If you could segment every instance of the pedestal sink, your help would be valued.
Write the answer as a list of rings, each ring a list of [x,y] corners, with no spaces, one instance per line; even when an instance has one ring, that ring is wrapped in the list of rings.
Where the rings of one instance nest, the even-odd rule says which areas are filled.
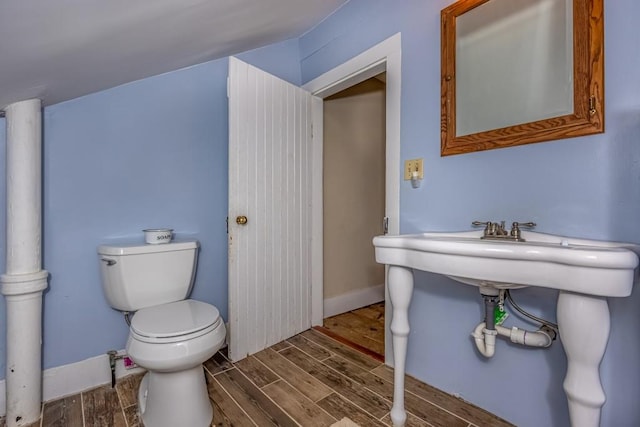
[[[605,351],[609,335],[610,321],[607,297],[625,297],[630,295],[637,274],[639,245],[580,239],[533,232],[521,232],[525,242],[481,239],[483,231],[466,231],[450,233],[438,232],[392,236],[377,236],[373,240],[377,262],[388,265],[388,285],[392,308],[391,328],[395,369],[394,380],[394,399],[391,418],[395,427],[403,426],[406,419],[404,404],[404,376],[409,325],[407,312],[413,289],[413,269],[446,275],[464,284],[502,288],[530,286],[558,289],[557,317],[560,336],[568,361],[567,373],[563,385],[567,396],[572,427],[595,427],[599,425],[601,408],[605,401],[605,395],[600,381],[599,366]]]

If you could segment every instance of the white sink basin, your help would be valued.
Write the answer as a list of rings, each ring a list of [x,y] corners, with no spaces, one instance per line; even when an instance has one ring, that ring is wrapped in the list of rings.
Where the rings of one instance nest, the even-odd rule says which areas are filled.
[[[624,297],[630,295],[637,275],[639,245],[579,239],[540,233],[523,231],[522,236],[527,242],[481,239],[483,230],[452,233],[436,232],[408,235],[374,237],[376,261],[389,266],[387,281],[392,310],[391,326],[394,360],[394,402],[390,415],[395,427],[403,426],[407,417],[404,408],[404,368],[408,338],[410,330],[408,312],[413,290],[413,270],[421,270],[445,275],[465,284],[498,288],[512,288],[531,286],[558,289],[557,317],[560,340],[567,356],[568,367],[563,386],[566,393],[572,427],[599,427],[601,408],[606,399],[599,375],[599,366],[606,349],[610,328],[610,318],[607,297]]]
[[[392,236],[379,236],[374,238],[376,261],[383,264],[403,266],[445,275],[464,283],[479,286],[490,286],[500,288],[515,288],[525,286],[536,286],[601,296],[622,297],[630,295],[634,281],[640,247],[630,244],[579,239],[540,233],[523,231],[522,236],[527,242],[480,239],[483,232],[479,230],[453,233],[439,232]]]

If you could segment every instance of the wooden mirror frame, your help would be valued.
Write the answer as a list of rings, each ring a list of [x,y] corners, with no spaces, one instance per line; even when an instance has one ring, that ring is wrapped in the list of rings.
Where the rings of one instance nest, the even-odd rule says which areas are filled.
[[[456,57],[456,18],[491,0],[459,0],[441,11],[441,155],[445,156],[579,136],[604,132],[604,0],[573,0],[573,23],[574,113],[570,114],[456,137]]]

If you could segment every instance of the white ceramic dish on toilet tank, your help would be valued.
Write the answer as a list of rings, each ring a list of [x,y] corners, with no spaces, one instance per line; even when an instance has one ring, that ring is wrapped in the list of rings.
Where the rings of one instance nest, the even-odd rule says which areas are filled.
[[[145,237],[145,242],[149,244],[158,244],[169,243],[172,239],[173,229],[163,228],[157,229],[147,229],[143,230]]]

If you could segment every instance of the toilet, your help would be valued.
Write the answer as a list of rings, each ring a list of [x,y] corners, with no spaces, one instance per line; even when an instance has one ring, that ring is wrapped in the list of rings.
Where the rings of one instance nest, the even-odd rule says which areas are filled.
[[[225,341],[226,331],[225,325],[216,306],[187,298],[191,292],[195,275],[199,243],[193,240],[159,244],[103,245],[98,247],[104,295],[112,308],[124,312],[135,312],[130,322],[130,331],[126,346],[129,357],[139,366],[148,370],[141,382],[138,394],[138,406],[144,427],[209,426],[212,420],[213,412],[209,398],[202,364],[219,350]]]

